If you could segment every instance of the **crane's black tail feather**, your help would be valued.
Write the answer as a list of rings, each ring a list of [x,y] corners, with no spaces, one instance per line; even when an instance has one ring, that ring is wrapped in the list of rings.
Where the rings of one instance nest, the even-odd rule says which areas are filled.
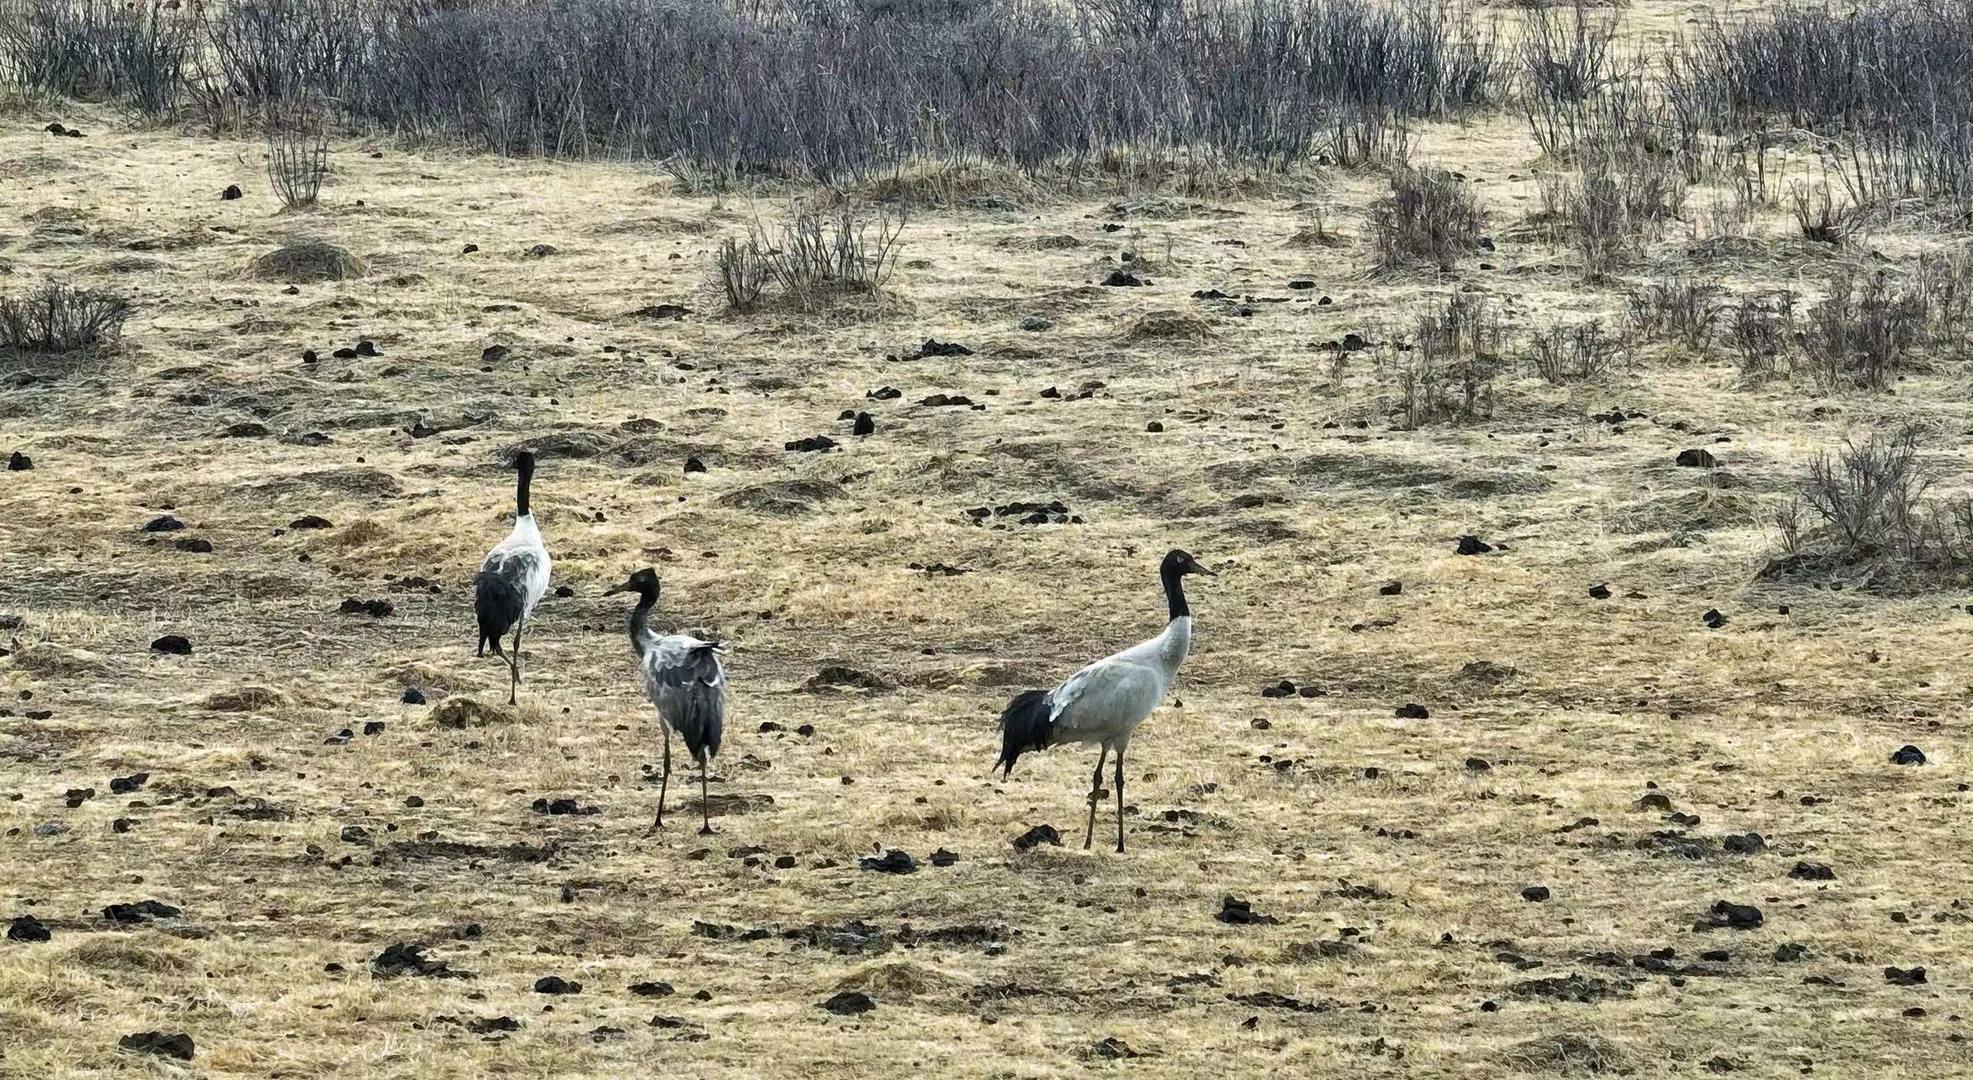
[[[1011,775],[1011,768],[1022,753],[1046,749],[1052,742],[1053,728],[1047,690],[1029,689],[1016,695],[1003,712],[1000,722],[1003,734],[1003,749],[995,767],[1003,769],[1003,776]]]
[[[524,601],[521,591],[515,584],[491,573],[483,572],[476,576],[475,605],[479,629],[479,644],[475,655],[484,655],[489,648],[496,656],[504,656],[501,639],[521,617]]]

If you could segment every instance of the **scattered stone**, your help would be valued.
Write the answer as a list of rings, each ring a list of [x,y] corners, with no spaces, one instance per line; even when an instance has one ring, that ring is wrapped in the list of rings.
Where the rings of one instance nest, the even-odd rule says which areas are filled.
[[[148,772],[138,772],[128,776],[112,778],[109,783],[110,791],[114,794],[127,794],[135,792],[142,788],[151,776]]]
[[[354,598],[346,598],[339,607],[339,613],[363,615],[378,618],[388,617],[394,613],[394,605],[387,601],[378,599],[362,600]]]
[[[955,853],[941,847],[930,856],[930,862],[936,867],[948,867],[956,864],[959,860],[959,856]],[[788,867],[782,867],[778,859],[776,863],[777,868],[791,868],[794,864],[791,856],[782,857],[788,860]]]
[[[1809,950],[1804,944],[1790,942],[1777,947],[1773,959],[1778,963],[1792,963],[1801,961],[1808,956]]]
[[[186,1061],[192,1060],[195,1055],[194,1040],[186,1033],[167,1034],[156,1030],[124,1035],[119,1041],[119,1047],[125,1050]]]
[[[882,857],[867,857],[859,859],[859,867],[864,870],[886,873],[901,874],[915,873],[919,868],[919,864],[911,855],[900,849],[890,849]]]
[[[1914,745],[1907,744],[1901,747],[1892,754],[1889,759],[1892,764],[1903,766],[1912,765],[1924,765],[1927,760],[1923,752]]]
[[[902,391],[894,387],[886,385],[865,393],[867,398],[878,401],[893,400],[901,397]]]
[[[859,991],[841,991],[820,1004],[820,1008],[837,1015],[848,1016],[862,1015],[875,1009],[875,1004],[867,994]]]
[[[1789,872],[1787,876],[1792,879],[1815,881],[1835,880],[1836,876],[1832,868],[1824,864],[1812,862],[1800,861]]]
[[[644,997],[667,997],[675,993],[675,989],[669,982],[661,981],[646,981],[633,984],[627,990],[635,996]]]
[[[351,824],[343,827],[340,832],[339,838],[342,842],[362,846],[368,846],[372,843],[369,831],[361,825]]]
[[[1017,851],[1026,852],[1044,843],[1059,847],[1062,843],[1060,834],[1052,825],[1042,824],[1031,828],[1013,840],[1012,845]]]
[[[314,514],[307,514],[292,520],[288,527],[292,530],[299,531],[322,530],[331,528],[332,524],[329,520]]]
[[[1495,550],[1493,546],[1486,543],[1476,536],[1470,535],[1463,535],[1457,541],[1455,553],[1464,556],[1473,556],[1489,553]]]
[[[214,547],[209,540],[202,538],[180,538],[174,542],[174,547],[181,551],[199,554],[208,554],[214,552]]]
[[[534,992],[546,995],[569,995],[578,994],[582,991],[581,983],[567,980],[559,976],[550,975],[538,979],[533,985]]]
[[[1886,982],[1895,986],[1915,986],[1927,983],[1926,970],[1923,966],[1917,966],[1907,969],[1901,969],[1894,966],[1886,966],[1883,971]]]
[[[175,634],[168,634],[156,639],[151,643],[150,648],[153,652],[170,655],[189,655],[193,652],[191,642],[184,636]]]
[[[909,360],[931,357],[958,357],[974,355],[973,350],[957,342],[941,342],[936,339],[928,337],[917,351],[903,358]]]
[[[802,452],[824,452],[839,445],[834,440],[825,435],[815,435],[783,443],[786,451]]]
[[[1142,279],[1127,271],[1119,269],[1113,271],[1102,281],[1101,285],[1116,287],[1139,287],[1151,284],[1147,279]]]
[[[1717,467],[1719,461],[1708,451],[1701,448],[1682,451],[1677,456],[1675,463],[1678,467],[1701,468],[1709,469]]]
[[[1736,854],[1757,854],[1767,848],[1764,837],[1756,831],[1743,834],[1728,834],[1722,838],[1722,846],[1725,851]]]
[[[1708,911],[1705,916],[1694,924],[1694,931],[1702,931],[1725,928],[1739,930],[1756,929],[1764,924],[1764,915],[1758,907],[1719,900]]]
[[[874,419],[868,412],[856,412],[852,430],[852,436],[867,436],[874,433],[875,429]]]
[[[1551,891],[1548,887],[1541,885],[1530,885],[1520,889],[1520,894],[1523,899],[1530,902],[1545,902],[1551,898]]]
[[[14,451],[10,455],[7,466],[8,471],[30,471],[33,467],[32,459],[27,455],[19,451]]]
[[[426,945],[400,942],[390,945],[372,961],[371,967],[374,978],[385,979],[403,976],[413,976],[437,978],[471,978],[468,973],[452,970],[445,961],[423,955]]]
[[[7,940],[24,943],[48,942],[51,938],[51,932],[35,917],[31,915],[16,916],[10,923],[6,934]]]
[[[1394,710],[1395,717],[1401,719],[1413,719],[1420,720],[1429,719],[1430,715],[1429,710],[1420,704],[1414,702],[1401,705]]]
[[[1029,316],[1022,319],[1019,324],[1020,329],[1027,332],[1043,332],[1052,328],[1054,324],[1051,319],[1041,316]]]
[[[467,1027],[472,1033],[486,1035],[518,1031],[522,1025],[510,1015],[490,1018],[477,1018],[468,1022]]]
[[[404,705],[424,705],[427,700],[425,693],[414,687],[407,687],[400,698]]]
[[[694,456],[687,459],[684,464],[683,470],[686,474],[705,473],[707,469],[706,465],[698,458]]]
[[[1161,433],[1165,430],[1163,424],[1158,421],[1151,421],[1147,423],[1145,430],[1149,433]]]
[[[1702,622],[1708,629],[1719,629],[1726,625],[1730,620],[1716,609],[1710,609],[1702,615]]]
[[[1228,895],[1223,897],[1221,910],[1213,916],[1218,921],[1232,925],[1263,925],[1278,924],[1278,918],[1254,912],[1250,901]]]
[[[148,533],[175,532],[186,528],[183,523],[170,514],[164,514],[149,521],[142,527],[142,531]]]
[[[544,243],[538,243],[529,247],[522,252],[522,257],[536,259],[543,258],[556,253],[559,249],[552,245]]]
[[[123,924],[140,924],[155,919],[176,918],[182,914],[182,909],[153,900],[146,900],[131,904],[109,904],[102,909],[103,917],[112,922]]]
[[[1403,591],[1403,586],[1402,582],[1395,580],[1384,583],[1378,590],[1380,595],[1389,596],[1401,595]]]
[[[220,198],[224,201],[230,201],[237,200],[243,197],[243,192],[239,185],[235,184],[229,184],[222,192]]]
[[[1606,584],[1599,583],[1589,588],[1588,593],[1591,599],[1600,600],[1608,600],[1613,594]]]

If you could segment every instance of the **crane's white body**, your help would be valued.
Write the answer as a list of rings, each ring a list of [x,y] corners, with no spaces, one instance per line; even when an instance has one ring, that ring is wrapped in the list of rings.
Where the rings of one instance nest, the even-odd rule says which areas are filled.
[[[516,587],[521,599],[520,621],[524,622],[545,595],[551,579],[552,560],[531,513],[518,515],[511,533],[490,551],[483,562],[481,571]]]
[[[1112,750],[1126,746],[1133,731],[1162,703],[1189,652],[1192,620],[1189,615],[1173,618],[1160,635],[1083,667],[1055,688],[1046,696],[1056,743],[1100,744]]]

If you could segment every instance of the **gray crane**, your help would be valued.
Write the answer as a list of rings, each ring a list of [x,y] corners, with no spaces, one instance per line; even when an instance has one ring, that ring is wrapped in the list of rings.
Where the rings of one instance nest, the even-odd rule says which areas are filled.
[[[659,597],[661,584],[653,569],[647,568],[635,572],[625,582],[606,591],[605,596],[635,591],[640,599],[628,618],[628,630],[633,650],[639,659],[645,693],[658,710],[664,732],[663,772],[654,830],[662,828],[665,797],[671,768],[671,736],[676,732],[701,770],[702,812],[701,834],[710,834],[707,771],[721,744],[727,701],[727,682],[719,657],[723,645],[684,634],[660,635],[648,627],[648,618]]]
[[[1124,852],[1124,752],[1134,731],[1161,703],[1189,652],[1192,620],[1181,579],[1190,574],[1216,575],[1183,550],[1173,549],[1164,558],[1159,570],[1171,620],[1163,631],[1153,638],[1082,668],[1052,690],[1029,689],[1014,696],[1000,718],[1004,744],[997,765],[1007,777],[1020,754],[1066,743],[1098,744],[1101,748],[1092,781],[1084,848],[1091,847],[1097,803],[1101,799],[1104,758],[1114,750],[1117,811],[1117,852]]]

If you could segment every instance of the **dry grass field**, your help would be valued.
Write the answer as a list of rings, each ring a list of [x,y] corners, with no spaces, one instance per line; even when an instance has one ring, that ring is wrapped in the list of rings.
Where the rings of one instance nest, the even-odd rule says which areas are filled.
[[[32,459],[0,487],[0,922],[30,915],[51,939],[0,942],[0,1074],[8,1077],[1143,1076],[1966,1075],[1973,881],[1965,853],[1969,599],[1963,590],[1866,591],[1855,580],[1760,577],[1778,542],[1772,522],[1816,455],[1861,432],[1917,422],[1941,492],[1967,487],[1973,407],[1957,364],[1918,369],[1886,393],[1744,378],[1729,358],[1636,340],[1606,377],[1554,386],[1518,360],[1527,332],[1596,317],[1623,337],[1626,290],[1676,276],[1813,293],[1835,265],[1898,268],[1945,236],[1891,221],[1838,247],[1803,240],[1785,209],[1768,205],[1724,254],[1675,222],[1617,280],[1587,285],[1567,252],[1520,225],[1541,205],[1526,121],[1512,113],[1423,128],[1414,157],[1460,170],[1480,198],[1495,245],[1444,274],[1373,275],[1364,219],[1386,180],[1357,171],[1212,194],[1053,191],[912,207],[882,302],[730,314],[710,277],[720,240],[787,214],[787,194],[691,195],[649,167],[494,159],[379,140],[337,139],[320,206],[289,213],[267,191],[263,144],[130,124],[105,107],[35,105],[0,124],[0,294],[56,279],[129,296],[133,310],[115,351],[0,381],[0,452]],[[1220,572],[1192,584],[1196,652],[1130,748],[1126,855],[1079,845],[1092,750],[1057,748],[990,777],[1002,704],[1163,626],[1156,561],[1179,546]],[[646,564],[665,581],[657,622],[725,638],[734,701],[711,783],[714,836],[697,836],[697,777],[676,773],[667,830],[648,835],[660,743],[609,586]],[[1497,302],[1512,341],[1486,417],[1406,426],[1388,343],[1453,294]],[[506,668],[472,656],[471,574],[512,518],[510,453],[539,453],[534,500],[560,585],[531,623],[520,706],[505,708]],[[357,277],[291,284],[254,261],[302,238],[338,245],[362,262]],[[146,1030],[192,1037],[191,1062],[118,1046]],[[401,942],[460,977],[376,970]],[[1758,907],[1761,926],[1705,928],[1718,900]],[[967,511],[1060,500],[1065,523]],[[1625,16],[1667,34],[1686,9],[1658,5]],[[1065,842],[1017,851],[1013,839],[1045,823]],[[892,849],[914,857],[915,873],[862,868]],[[820,1007],[845,990],[875,1004],[853,1016]],[[928,337],[972,352],[913,359]],[[1693,448],[1717,455],[1717,470],[1674,465]],[[175,915],[105,915],[151,899]],[[1219,918],[1229,896],[1266,919]]]

